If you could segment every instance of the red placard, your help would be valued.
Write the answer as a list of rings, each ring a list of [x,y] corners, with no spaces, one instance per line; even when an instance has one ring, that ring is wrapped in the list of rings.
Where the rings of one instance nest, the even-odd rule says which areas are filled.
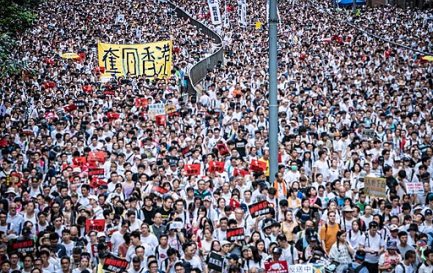
[[[162,187],[158,186],[154,186],[152,189],[152,193],[153,192],[157,195],[161,197],[168,192],[168,190]]]
[[[184,168],[188,176],[196,176],[200,175],[200,164],[185,164]]]
[[[82,88],[84,92],[88,93],[92,93],[93,91],[93,86],[91,85],[84,85]]]
[[[221,173],[224,172],[224,162],[214,161],[209,161],[209,172],[213,173],[217,172]]]
[[[119,113],[113,112],[107,112],[107,114],[106,115],[109,120],[114,120],[119,119],[120,115]]]
[[[89,233],[91,231],[104,232],[105,228],[105,220],[103,219],[91,220],[93,219],[88,219],[87,218],[85,227],[86,233]]]
[[[144,107],[148,106],[148,99],[144,98],[136,98],[135,101],[135,106],[138,107]]]
[[[261,172],[265,171],[267,166],[266,162],[265,162],[258,160],[252,160],[250,166],[250,170],[254,171],[255,172]]]
[[[274,261],[272,262],[265,262],[265,271],[268,273],[288,273],[288,268],[287,261]]]
[[[77,106],[75,104],[72,104],[64,106],[64,111],[67,112],[71,112],[77,109]]]
[[[106,181],[95,176],[93,176],[91,180],[89,186],[90,184],[90,187],[94,188],[98,188],[98,187],[103,185],[107,185],[107,182]]]
[[[74,157],[72,161],[73,167],[77,167],[76,166],[80,167],[86,164],[87,162],[87,161],[86,157]]]
[[[240,174],[240,176],[244,177],[249,174],[249,171],[248,170],[235,168],[233,175],[235,176],[239,176]]]
[[[95,152],[89,152],[87,159],[90,162],[96,162],[96,161],[100,163],[105,163],[107,155],[106,152],[102,151],[97,151]]]
[[[90,168],[88,172],[88,175],[91,176],[95,176],[104,175],[104,169],[102,168]]]
[[[216,145],[219,153],[222,156],[229,155],[230,153],[228,149],[228,148],[225,143],[220,143]]]
[[[164,115],[156,115],[155,118],[156,124],[159,126],[164,126],[165,128],[166,124],[166,116]]]

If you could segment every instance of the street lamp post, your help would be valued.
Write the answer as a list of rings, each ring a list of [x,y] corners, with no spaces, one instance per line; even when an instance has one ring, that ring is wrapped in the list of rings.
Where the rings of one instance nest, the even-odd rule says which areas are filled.
[[[273,184],[274,177],[278,170],[278,103],[277,99],[278,95],[277,84],[277,28],[278,24],[277,5],[277,0],[269,0],[269,70],[269,138],[269,151],[270,155],[269,174],[269,182]]]

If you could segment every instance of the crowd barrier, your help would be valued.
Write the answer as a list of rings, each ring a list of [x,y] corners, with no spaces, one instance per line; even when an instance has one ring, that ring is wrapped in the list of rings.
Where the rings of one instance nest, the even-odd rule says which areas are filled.
[[[224,52],[222,42],[222,38],[216,33],[202,23],[195,19],[181,8],[180,8],[170,1],[168,1],[169,4],[174,10],[180,18],[184,18],[189,20],[191,24],[195,26],[203,33],[210,38],[217,47],[211,55],[201,60],[192,66],[187,73],[188,88],[188,92],[190,96],[194,96],[201,92],[196,86],[199,82],[203,80],[208,72],[209,71],[213,70],[215,66],[224,64]]]

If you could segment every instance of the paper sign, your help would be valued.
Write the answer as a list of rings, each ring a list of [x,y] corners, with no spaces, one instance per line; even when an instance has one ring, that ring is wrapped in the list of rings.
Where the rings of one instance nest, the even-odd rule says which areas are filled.
[[[26,253],[29,254],[33,254],[35,247],[34,241],[30,239],[17,239],[19,240],[15,240],[9,241],[9,249],[14,252],[17,252],[22,254]]]
[[[124,259],[112,256],[113,257],[109,257],[105,258],[103,266],[103,269],[106,270],[110,271],[115,272],[125,271],[128,266],[129,262]]]
[[[267,200],[264,200],[248,206],[251,217],[254,218],[258,216],[264,215],[268,213],[270,208],[269,203]]]
[[[164,115],[165,113],[165,107],[163,103],[156,103],[154,104],[150,104],[148,108],[148,115],[151,120],[155,119],[155,116],[160,115]]]
[[[200,164],[185,164],[184,168],[186,171],[188,176],[196,176],[200,175]]]
[[[165,112],[166,114],[170,114],[176,112],[177,110],[176,111],[176,106],[172,104],[169,104],[165,105]]]
[[[266,162],[265,162],[258,160],[252,160],[250,165],[250,169],[254,172],[263,172],[265,171],[267,166]]]
[[[227,144],[221,143],[219,143],[215,146],[217,146],[218,151],[221,156],[229,155],[230,153],[226,145]]]
[[[88,219],[87,218],[85,227],[86,233],[89,233],[91,231],[104,232],[105,228],[105,220],[103,219],[91,220],[93,219]]]
[[[266,262],[264,263],[265,267],[265,271],[268,273],[288,273],[289,271],[287,263],[287,261],[274,261],[270,262]],[[312,271],[308,272],[308,273],[312,273]],[[301,273],[300,271],[299,273]],[[303,271],[302,273],[304,273]]]
[[[219,254],[215,252],[212,251],[209,256],[208,263],[208,268],[214,270],[218,272],[222,272],[224,258]]]
[[[138,107],[147,107],[148,105],[148,99],[144,98],[136,98],[135,101],[135,106]]]
[[[410,194],[424,194],[423,182],[407,182],[406,185],[407,193]]]
[[[236,228],[232,229],[227,229],[226,236],[227,236],[227,240],[230,241],[243,240],[245,237],[244,232],[244,228]]]
[[[296,265],[289,265],[288,268],[288,272],[291,273],[314,273],[318,272],[315,270],[323,268],[323,265],[322,267],[318,267],[314,266],[311,264],[298,264]],[[319,272],[321,272],[320,270]]]
[[[367,195],[380,198],[386,198],[386,179],[384,178],[370,177],[365,177],[364,180],[364,184],[365,188],[364,189]]]
[[[210,173],[214,173],[217,172],[221,173],[224,172],[224,162],[214,161],[209,161],[209,169],[208,169]]]

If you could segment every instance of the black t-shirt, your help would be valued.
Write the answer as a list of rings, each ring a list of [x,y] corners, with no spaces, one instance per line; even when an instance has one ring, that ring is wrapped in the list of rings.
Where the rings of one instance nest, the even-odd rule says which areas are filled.
[[[311,209],[310,208],[308,212],[306,212],[302,209],[299,209],[296,214],[295,216],[300,219],[301,222],[304,223],[308,220],[312,220],[312,218],[313,210]]]
[[[248,142],[244,139],[236,139],[235,142],[235,147],[238,152],[242,158],[246,156],[246,146]]]
[[[163,207],[159,208],[155,211],[161,213],[163,222],[164,226],[165,225],[167,224],[170,218],[171,212],[172,214],[173,209],[167,210],[166,210]]]
[[[153,224],[153,220],[152,220],[156,212],[155,208],[152,207],[152,209],[150,211],[146,209],[143,207],[142,209],[144,217],[144,219],[143,221],[148,224],[151,225]]]

